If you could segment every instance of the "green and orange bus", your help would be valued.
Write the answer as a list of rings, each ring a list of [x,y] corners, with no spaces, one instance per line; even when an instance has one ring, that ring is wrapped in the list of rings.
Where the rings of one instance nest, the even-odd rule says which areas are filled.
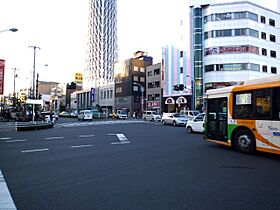
[[[217,89],[212,89],[207,91],[205,96],[206,102],[205,136],[208,141],[233,147],[241,152],[248,153],[252,153],[255,151],[261,151],[280,154],[280,75],[277,75],[246,81],[241,85],[234,86]]]

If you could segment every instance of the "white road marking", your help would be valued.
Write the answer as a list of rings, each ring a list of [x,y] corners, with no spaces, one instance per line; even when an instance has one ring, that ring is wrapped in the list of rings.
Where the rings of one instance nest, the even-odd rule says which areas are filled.
[[[12,138],[10,137],[4,137],[0,138],[2,140],[8,140]]]
[[[39,149],[25,150],[21,151],[21,153],[27,153],[38,152],[47,151],[50,149],[46,148],[41,148],[43,149]]]
[[[79,135],[80,138],[88,138],[96,136],[93,134],[88,134],[90,135]]]
[[[1,169],[0,172],[0,198],[1,196],[0,203],[0,209],[4,209],[15,210],[17,209],[14,203],[10,193],[9,191],[3,175]]]
[[[127,144],[131,143],[128,141],[123,141],[121,142],[111,142],[112,145]]]
[[[117,138],[118,137],[120,141],[127,141],[128,140],[124,134],[117,134]]]
[[[46,140],[59,139],[63,139],[65,137],[59,136],[61,137],[48,137],[44,139]]]
[[[10,143],[23,142],[27,141],[27,139],[20,139],[22,140],[18,139],[20,140],[10,140],[6,141],[6,143]]]
[[[127,137],[123,134],[115,134],[109,133],[108,135],[112,136],[113,135],[117,136],[120,142],[112,142],[110,143],[114,145],[117,144],[127,144],[131,142],[129,141],[128,141]]]
[[[70,147],[72,148],[76,148],[89,147],[93,146],[93,144],[88,144],[90,145],[76,145]]]

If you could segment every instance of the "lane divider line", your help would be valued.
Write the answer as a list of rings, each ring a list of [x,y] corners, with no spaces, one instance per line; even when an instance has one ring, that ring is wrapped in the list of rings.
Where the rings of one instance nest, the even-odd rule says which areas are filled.
[[[46,137],[45,140],[59,139],[63,139],[65,137],[59,136],[61,137]]]
[[[88,145],[74,145],[70,147],[73,148],[77,148],[88,147],[92,147],[93,145],[94,144],[90,144]]]
[[[39,152],[47,151],[50,149],[48,148],[44,148],[40,149],[36,149],[26,150],[22,150],[21,153],[26,153]]]
[[[20,139],[22,140],[18,139],[20,140],[7,140],[6,143],[10,143],[23,142],[27,141],[27,139]]]
[[[88,134],[90,135],[79,135],[79,138],[88,138],[96,136],[93,134]]]
[[[10,137],[4,137],[0,138],[0,140],[8,140],[12,138]]]
[[[17,209],[12,198],[6,183],[3,175],[1,169],[0,172],[0,198],[1,196],[0,203],[0,209],[16,210]]]

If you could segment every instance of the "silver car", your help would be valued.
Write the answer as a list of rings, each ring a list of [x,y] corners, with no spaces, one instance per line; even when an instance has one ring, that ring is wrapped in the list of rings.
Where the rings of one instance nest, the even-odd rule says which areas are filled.
[[[175,126],[173,127],[178,126],[185,126],[187,124],[188,120],[189,119],[185,116],[178,113],[167,113],[163,114],[163,115],[161,120],[162,124],[166,125],[167,124]]]

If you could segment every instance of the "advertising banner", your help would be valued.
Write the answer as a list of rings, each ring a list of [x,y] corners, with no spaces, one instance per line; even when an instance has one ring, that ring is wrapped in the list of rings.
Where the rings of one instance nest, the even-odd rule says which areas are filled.
[[[95,94],[95,88],[91,88],[91,101],[92,103],[96,100],[94,100]]]
[[[0,95],[3,95],[4,93],[4,74],[5,64],[5,60],[1,59],[0,60]]]

